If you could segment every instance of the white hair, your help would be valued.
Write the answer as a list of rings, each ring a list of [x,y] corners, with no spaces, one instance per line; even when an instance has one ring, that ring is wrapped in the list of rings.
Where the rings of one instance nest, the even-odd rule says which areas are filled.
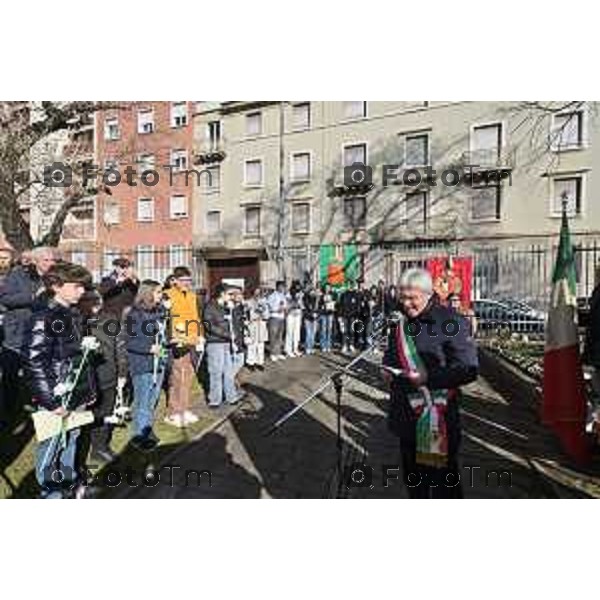
[[[433,283],[431,275],[426,269],[418,268],[410,268],[402,273],[399,284],[401,288],[418,289],[428,295],[433,295]]]
[[[30,252],[31,256],[35,259],[36,258],[41,258],[48,255],[55,256],[56,254],[56,249],[52,247],[42,246],[33,248]]]

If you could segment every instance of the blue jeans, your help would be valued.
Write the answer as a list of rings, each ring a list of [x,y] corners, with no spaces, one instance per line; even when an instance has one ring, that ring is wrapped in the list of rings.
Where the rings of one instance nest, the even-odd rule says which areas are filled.
[[[66,432],[66,446],[61,449],[61,441],[59,436],[39,442],[36,453],[36,479],[42,489],[40,498],[51,499],[60,499],[64,497],[64,491],[73,486],[77,480],[76,467],[76,459],[77,441],[81,429],[74,429]]]
[[[132,405],[132,433],[134,437],[144,437],[151,433],[154,420],[154,413],[160,396],[164,374],[164,370],[158,370],[156,384],[153,380],[153,373],[141,373],[132,377],[134,399]]]
[[[315,338],[317,327],[318,321],[305,319],[304,321],[305,337],[305,349],[308,354],[312,353],[314,349],[315,342]]]
[[[232,356],[229,343],[208,343],[206,346],[207,358],[207,367],[209,375],[209,406],[218,406],[222,404],[223,400],[223,392],[225,395],[225,401],[232,403],[236,401],[238,393],[236,389],[234,380],[235,370],[234,357]]]
[[[322,351],[332,349],[332,340],[333,322],[334,314],[323,314],[319,316],[320,338],[320,347]]]

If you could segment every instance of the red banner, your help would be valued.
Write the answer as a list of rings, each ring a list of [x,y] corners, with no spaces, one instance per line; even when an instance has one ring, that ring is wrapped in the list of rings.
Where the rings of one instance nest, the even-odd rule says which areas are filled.
[[[447,304],[448,297],[453,294],[457,294],[460,298],[462,310],[467,310],[471,308],[471,302],[473,266],[473,261],[472,257],[435,257],[427,260],[427,269],[432,275],[434,290],[443,304]]]

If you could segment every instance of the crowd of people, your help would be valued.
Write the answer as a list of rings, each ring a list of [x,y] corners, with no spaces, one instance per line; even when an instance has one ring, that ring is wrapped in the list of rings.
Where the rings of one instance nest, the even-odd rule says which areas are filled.
[[[105,463],[116,459],[110,445],[114,427],[130,420],[131,446],[149,452],[160,442],[154,430],[158,402],[164,390],[166,401],[165,424],[181,429],[199,421],[192,409],[192,389],[197,377],[204,390],[209,409],[238,403],[244,395],[238,375],[243,366],[250,370],[264,370],[267,359],[274,363],[318,352],[328,353],[335,349],[351,355],[368,348],[375,327],[402,309],[398,288],[381,281],[368,289],[362,281],[350,281],[341,293],[326,284],[319,288],[308,283],[278,281],[274,289],[259,288],[249,293],[238,287],[222,283],[209,293],[193,291],[191,270],[183,265],[174,269],[165,282],[138,279],[128,258],[115,259],[112,272],[95,285],[89,272],[84,267],[57,259],[52,248],[35,248],[10,267],[0,282],[0,310],[2,326],[0,409],[3,423],[20,402],[36,412],[71,423],[66,417],[77,411],[89,411],[94,417],[89,427],[67,425],[62,435],[40,440],[37,447],[36,476],[44,497],[63,497],[73,482],[54,482],[48,474],[54,472],[53,465],[60,464],[65,472],[76,474],[78,446],[86,446],[91,461]]]

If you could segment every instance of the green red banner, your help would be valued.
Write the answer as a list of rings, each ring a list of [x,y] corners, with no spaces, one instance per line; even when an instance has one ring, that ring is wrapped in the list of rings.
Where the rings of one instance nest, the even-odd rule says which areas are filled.
[[[320,269],[319,275],[322,284],[327,283],[336,288],[346,287],[351,280],[355,282],[359,279],[360,271],[360,263],[356,245],[352,244],[346,244],[344,245],[323,245],[320,249],[319,261]]]

